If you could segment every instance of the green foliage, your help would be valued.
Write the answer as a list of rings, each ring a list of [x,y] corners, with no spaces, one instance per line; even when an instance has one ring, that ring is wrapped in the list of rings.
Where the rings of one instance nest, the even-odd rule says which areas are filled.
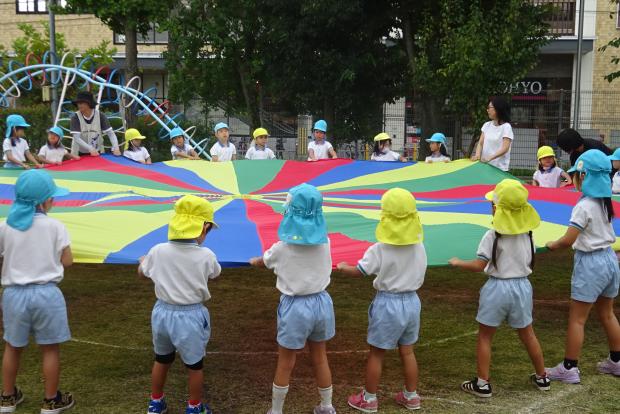
[[[607,51],[610,48],[616,49],[620,48],[620,37],[616,37],[611,40],[606,44],[600,47],[599,47],[598,51],[603,52]],[[604,76],[604,79],[611,83],[614,80],[620,77],[620,70],[616,70]],[[613,55],[610,60],[611,64],[618,65],[620,62],[620,57],[616,55]],[[617,19],[616,13],[610,12],[609,17],[611,19]],[[620,3],[620,0],[610,0],[610,3],[615,4]]]
[[[97,66],[108,65],[114,61],[113,57],[117,52],[117,48],[114,47],[110,48],[110,41],[106,40],[102,40],[97,46],[89,48],[84,52],[84,56],[90,56],[95,62]]]
[[[23,34],[12,42],[12,48],[15,54],[14,59],[20,62],[25,62],[27,54],[32,53],[40,59],[45,52],[49,51],[50,47],[50,36],[49,23],[45,21],[40,21],[41,30],[34,25],[26,23],[20,23],[17,25],[19,29]],[[56,45],[57,55],[60,56],[69,51],[66,43],[66,39],[63,33],[56,33]]]

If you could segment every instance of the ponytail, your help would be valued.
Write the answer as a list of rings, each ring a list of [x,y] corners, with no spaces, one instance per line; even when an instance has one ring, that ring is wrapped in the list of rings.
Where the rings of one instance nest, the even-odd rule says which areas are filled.
[[[533,239],[533,232],[530,230],[528,233],[530,239],[531,253],[531,257],[530,268],[533,272],[535,265],[535,247]]]
[[[448,155],[446,147],[444,144],[440,143],[440,152],[442,156],[448,157]]]
[[[493,242],[491,264],[497,269],[496,263],[497,261],[497,247],[498,241],[501,237],[501,234],[496,231],[495,232],[495,238]]]
[[[604,210],[607,215],[608,220],[611,224],[613,218],[615,217],[613,205],[611,197],[604,197],[602,198],[603,208]]]

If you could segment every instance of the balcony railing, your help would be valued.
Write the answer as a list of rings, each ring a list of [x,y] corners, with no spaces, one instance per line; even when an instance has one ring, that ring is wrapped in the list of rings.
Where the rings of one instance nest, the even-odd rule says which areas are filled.
[[[551,4],[555,7],[548,22],[551,27],[551,31],[554,35],[565,36],[571,36],[575,34],[576,6],[576,0],[571,1],[559,0],[532,0],[532,3],[537,4]]]

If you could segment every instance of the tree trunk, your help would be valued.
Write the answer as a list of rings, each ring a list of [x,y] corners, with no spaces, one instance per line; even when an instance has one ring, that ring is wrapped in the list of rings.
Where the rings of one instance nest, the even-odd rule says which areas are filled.
[[[333,138],[333,134],[335,123],[335,109],[334,100],[333,96],[329,94],[324,94],[323,113],[323,118],[327,123],[327,128],[328,130],[326,134],[326,139]]]
[[[430,152],[429,147],[425,140],[430,137],[433,133],[442,131],[442,124],[441,103],[435,98],[426,94],[421,94],[421,106],[422,106],[420,126],[422,130],[420,146],[419,145],[420,150],[418,154],[418,160],[424,160],[429,153]]]
[[[248,84],[252,82],[247,73],[247,70],[242,62],[237,61],[237,70],[239,77],[240,84],[247,112],[250,118],[251,123],[250,128],[251,131],[261,125],[261,119],[260,117],[257,99],[257,95],[254,84]]]
[[[137,32],[135,26],[131,21],[127,20],[125,27],[125,78],[127,82],[134,77],[139,75],[138,68]],[[125,118],[127,128],[135,127],[137,117],[133,106],[126,109]],[[127,100],[131,102],[131,99]]]

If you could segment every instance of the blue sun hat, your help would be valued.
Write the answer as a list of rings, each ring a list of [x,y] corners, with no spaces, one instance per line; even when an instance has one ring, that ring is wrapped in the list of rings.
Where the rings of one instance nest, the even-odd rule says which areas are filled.
[[[611,161],[620,161],[620,148],[619,148],[615,150],[613,154],[608,156],[608,159]]]
[[[230,129],[228,125],[227,124],[223,122],[220,122],[216,124],[214,128],[214,132],[216,133],[221,129]]]
[[[15,185],[15,200],[12,205],[7,218],[7,224],[16,229],[22,231],[28,230],[32,225],[37,206],[50,198],[63,196],[69,194],[69,190],[61,187],[57,187],[52,178],[46,171],[40,170],[29,170],[22,173],[18,178]]]
[[[178,127],[176,127],[172,129],[169,134],[171,140],[176,137],[179,136],[184,136],[184,132],[182,128]]]
[[[610,158],[599,150],[593,149],[585,152],[577,159],[574,166],[568,170],[569,173],[573,172],[586,173],[582,186],[582,193],[586,196],[595,198],[612,197],[610,172],[612,171]]]
[[[327,132],[327,122],[324,120],[317,120],[314,125],[313,130],[318,130],[323,132]]]
[[[14,127],[18,127],[27,128],[31,126],[25,120],[23,116],[16,114],[11,114],[6,119],[6,125],[5,138],[9,138]]]
[[[292,244],[307,245],[317,245],[327,243],[327,228],[322,209],[322,194],[313,186],[305,183],[292,188],[289,192],[285,206],[284,213],[284,217],[281,222],[278,229],[278,236],[281,241]]]
[[[60,127],[56,126],[53,126],[47,130],[47,132],[52,133],[56,135],[61,139],[62,139],[64,135],[63,131]]]
[[[430,137],[431,138],[424,140],[429,143],[434,142],[439,143],[445,146],[446,145],[445,136],[443,133],[437,132]]]

